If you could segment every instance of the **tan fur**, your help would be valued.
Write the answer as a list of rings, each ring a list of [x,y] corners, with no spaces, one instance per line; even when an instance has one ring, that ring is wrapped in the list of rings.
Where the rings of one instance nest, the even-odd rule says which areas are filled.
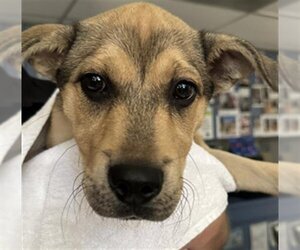
[[[255,192],[262,192],[271,194],[275,195],[278,194],[278,164],[253,160],[244,158],[230,153],[214,149],[208,151],[217,158],[224,164],[235,179],[238,190],[250,191]]]
[[[196,31],[175,16],[151,4],[138,3],[127,5],[83,21],[73,27],[58,25],[39,26],[24,32],[23,56],[41,73],[56,81],[60,89],[61,101],[56,103],[51,116],[51,124],[48,135],[48,146],[52,146],[74,136],[82,156],[87,187],[85,191],[90,204],[96,212],[104,216],[119,217],[126,216],[127,207],[119,202],[112,193],[108,185],[106,175],[108,166],[121,162],[145,161],[154,163],[162,168],[164,173],[164,183],[161,193],[151,201],[151,205],[144,209],[143,219],[162,220],[169,216],[176,206],[180,197],[185,159],[192,143],[194,135],[201,125],[209,99],[215,94],[226,89],[255,70],[262,75],[263,79],[271,86],[275,86],[273,74],[276,65],[263,56],[251,44],[232,36]],[[252,161],[214,150],[208,150],[222,161],[235,178],[239,189],[276,193],[275,183],[277,179],[277,173],[274,165],[267,163],[258,164]],[[110,79],[110,83],[115,89],[114,96],[104,103],[94,103],[84,94],[80,84],[80,77],[87,73],[105,74]],[[197,87],[199,92],[192,104],[185,109],[176,107],[171,100],[170,94],[173,84],[183,79],[193,82]],[[249,177],[255,178],[249,183]]]

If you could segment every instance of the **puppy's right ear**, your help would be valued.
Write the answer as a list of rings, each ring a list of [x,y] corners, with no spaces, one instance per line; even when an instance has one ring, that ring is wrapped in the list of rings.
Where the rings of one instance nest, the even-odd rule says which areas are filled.
[[[265,82],[274,90],[278,91],[278,77],[277,62],[274,61],[260,53],[251,43],[235,36],[219,33],[215,33],[202,31],[200,34],[203,50],[204,57],[207,65],[207,69],[215,88],[215,94],[218,94],[228,90],[237,82],[247,77],[254,72],[260,75]]]
[[[58,69],[62,63],[70,48],[75,38],[75,32],[73,27],[71,26],[56,24],[45,24],[35,26],[26,30],[22,34],[22,52],[23,60],[25,60],[32,65],[35,70],[40,74],[46,77],[50,80],[56,82],[56,73]]]

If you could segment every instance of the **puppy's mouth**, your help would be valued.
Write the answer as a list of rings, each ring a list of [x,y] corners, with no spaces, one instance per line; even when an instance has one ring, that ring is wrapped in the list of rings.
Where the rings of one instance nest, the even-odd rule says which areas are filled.
[[[120,215],[115,218],[131,221],[140,220],[155,220],[155,221],[159,220],[155,215],[154,213],[149,211],[150,210],[146,211],[142,207],[138,208],[130,208],[126,210],[122,209],[124,211],[120,212],[120,211],[117,213]],[[119,210],[121,209],[117,209],[117,211]],[[124,215],[125,214],[127,215]]]
[[[177,202],[176,201],[170,202],[165,205],[159,202],[159,204],[155,204],[147,206],[131,207],[119,201],[113,199],[113,197],[109,203],[102,203],[103,197],[100,196],[91,198],[87,194],[87,199],[90,205],[95,212],[99,215],[105,217],[116,218],[118,219],[131,221],[138,220],[161,221],[165,220],[172,214],[175,209]],[[98,203],[94,201],[99,200]]]
[[[134,205],[126,203],[117,198],[117,196],[112,192],[108,186],[89,185],[84,191],[88,202],[94,212],[101,216],[106,217],[115,218],[123,220],[131,221],[138,220],[161,221],[165,220],[172,214],[176,207],[179,201],[181,192],[179,187],[179,192],[166,193],[162,193],[154,199],[142,204]]]
[[[129,216],[122,219],[127,220],[138,220],[143,219],[135,215],[131,215],[133,216]]]

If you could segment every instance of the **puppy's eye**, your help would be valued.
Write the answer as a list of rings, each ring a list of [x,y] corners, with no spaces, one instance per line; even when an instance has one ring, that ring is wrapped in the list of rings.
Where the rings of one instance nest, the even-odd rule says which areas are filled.
[[[107,84],[103,78],[99,75],[91,73],[88,73],[81,77],[80,81],[83,90],[89,92],[103,92],[106,90]]]
[[[80,78],[81,88],[85,95],[91,100],[99,103],[100,102],[110,99],[113,97],[114,91],[114,89],[112,85],[107,78],[95,73],[89,73],[84,75]]]
[[[175,85],[175,86],[173,90],[173,98],[176,103],[177,104],[183,107],[185,107],[191,104],[194,100],[196,96],[197,92],[196,85],[195,87],[194,83],[184,80],[180,81]]]

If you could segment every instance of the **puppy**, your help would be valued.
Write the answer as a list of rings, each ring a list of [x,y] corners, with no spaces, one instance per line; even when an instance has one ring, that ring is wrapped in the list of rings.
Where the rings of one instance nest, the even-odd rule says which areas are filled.
[[[277,164],[253,161],[221,151],[207,148],[200,136],[196,132],[201,126],[209,100],[214,96],[227,90],[237,82],[256,71],[269,86],[277,90],[277,64],[257,51],[249,42],[230,35],[194,30],[181,20],[164,10],[151,4],[143,3],[134,3],[112,10],[70,26],[56,24],[38,25],[23,32],[22,43],[23,57],[41,74],[56,82],[60,92],[52,112],[50,125],[47,134],[46,146],[50,147],[74,137],[80,150],[84,166],[84,191],[90,205],[98,215],[127,219],[141,219],[160,221],[165,219],[172,214],[180,198],[183,183],[182,178],[186,158],[194,139],[222,161],[234,177],[240,190],[257,191],[275,194],[277,190]]]

